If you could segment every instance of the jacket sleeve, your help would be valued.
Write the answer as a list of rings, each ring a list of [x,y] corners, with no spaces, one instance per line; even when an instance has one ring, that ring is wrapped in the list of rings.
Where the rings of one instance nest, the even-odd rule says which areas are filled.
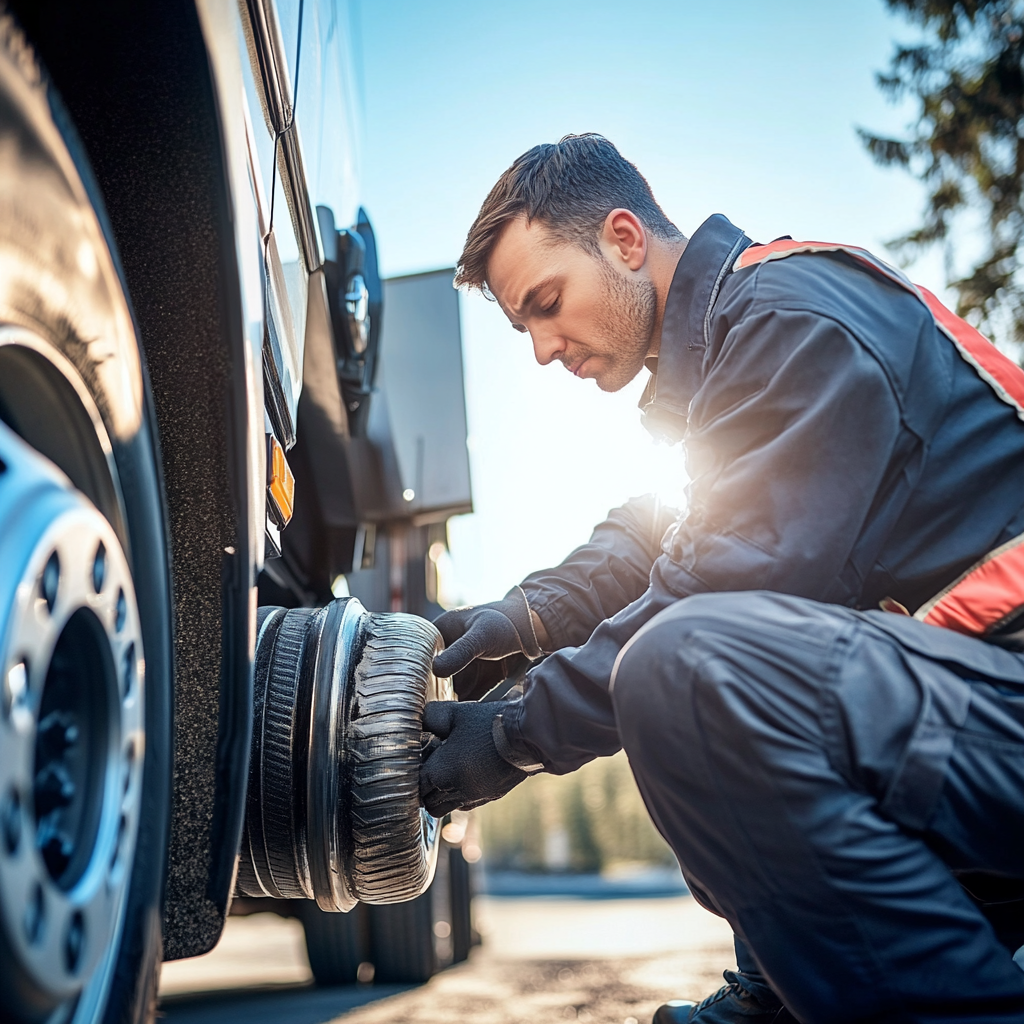
[[[901,469],[892,465],[900,433],[900,405],[880,364],[842,325],[821,313],[762,307],[730,328],[691,406],[686,444],[691,481],[687,514],[667,534],[644,595],[598,626],[585,644],[556,652],[529,672],[523,697],[504,719],[511,744],[520,744],[555,774],[569,772],[596,756],[612,754],[620,747],[608,685],[614,661],[623,645],[643,625],[674,602],[697,592],[763,589],[841,603],[850,601],[839,583],[859,533],[884,482]]]
[[[607,519],[596,527],[588,543],[577,548],[556,567],[532,573],[521,584],[531,609],[537,613],[551,638],[553,650],[584,644],[598,625],[639,598],[647,588],[652,566],[659,554],[662,537],[678,516],[678,510],[662,505],[655,495],[645,495],[609,512]]]

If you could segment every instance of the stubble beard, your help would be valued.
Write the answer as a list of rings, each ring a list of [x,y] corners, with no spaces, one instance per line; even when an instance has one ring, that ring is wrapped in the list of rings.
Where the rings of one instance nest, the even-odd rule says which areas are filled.
[[[596,347],[604,359],[606,366],[596,380],[598,387],[604,392],[616,392],[633,380],[643,367],[651,343],[657,308],[656,288],[649,278],[632,275],[626,278],[607,265],[604,272],[608,285],[607,297],[600,323],[600,336]]]

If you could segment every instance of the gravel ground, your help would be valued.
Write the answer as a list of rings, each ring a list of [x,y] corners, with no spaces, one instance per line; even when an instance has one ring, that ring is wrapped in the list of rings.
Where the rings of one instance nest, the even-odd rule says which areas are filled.
[[[570,1020],[593,1024],[647,1024],[655,1008],[669,997],[701,997],[721,985],[721,968],[731,960],[729,946],[654,958],[502,960],[483,953],[433,979],[428,985],[353,1010],[338,1018],[349,1024],[449,1024],[455,1020],[477,1024],[554,1024]]]
[[[266,915],[231,919],[221,945],[209,956],[164,966],[161,1009],[169,1024],[326,1024],[331,1020],[351,1024],[542,1024],[575,1020],[591,1024],[648,1024],[655,1006],[669,998],[701,998],[721,985],[721,970],[733,965],[730,931],[725,923],[700,909],[690,897],[614,900],[554,899],[506,899],[478,897],[474,911],[485,942],[466,963],[441,973],[424,986],[402,990],[365,987],[312,989],[298,925]]]

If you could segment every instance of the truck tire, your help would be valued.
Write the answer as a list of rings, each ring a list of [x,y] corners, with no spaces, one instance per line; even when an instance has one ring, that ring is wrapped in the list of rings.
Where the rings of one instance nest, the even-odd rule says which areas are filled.
[[[423,984],[437,972],[439,966],[435,948],[433,894],[429,890],[412,900],[398,904],[369,907],[370,959],[374,966],[374,982],[382,984]]]
[[[422,984],[440,969],[467,960],[473,941],[471,918],[471,881],[469,867],[459,847],[442,842],[438,855],[437,869],[430,890],[411,901],[399,904],[367,907],[369,944],[368,956],[374,966],[374,981],[381,983]]]
[[[352,766],[349,795],[352,842],[350,868],[355,896],[367,904],[386,904],[404,902],[424,892],[431,882],[440,846],[438,821],[421,808],[419,794],[419,774],[423,707],[428,701],[452,697],[450,684],[433,676],[431,661],[442,645],[436,630],[427,620],[403,613],[366,613],[362,652],[354,673],[354,706],[347,733]],[[413,687],[410,680],[426,680]]]
[[[426,701],[452,698],[450,681],[434,677],[431,662],[442,641],[428,621],[403,613],[369,613],[352,597],[315,609],[258,608],[252,745],[246,815],[236,879],[239,896],[314,899],[324,911],[349,911],[357,903],[384,904],[413,899],[425,890],[433,877],[439,844],[439,822],[420,806],[418,782],[423,740],[422,715]]]
[[[468,959],[473,943],[473,934],[471,913],[472,897],[472,886],[471,867],[464,857],[460,847],[454,846],[449,849],[449,878],[451,910],[452,963],[459,963]]]
[[[308,960],[316,983],[321,986],[354,985],[359,979],[359,965],[370,960],[368,936],[367,907],[358,905],[346,914],[322,911],[312,899],[302,902],[299,916],[304,928]]]
[[[53,1019],[81,1024],[143,1022],[153,1016],[161,953],[161,906],[171,791],[171,614],[163,508],[148,386],[132,319],[98,192],[57,96],[10,15],[0,13],[0,411],[0,827],[0,1020],[21,1024]]]
[[[442,844],[439,850],[437,871],[430,889],[412,901],[399,904],[375,906],[359,904],[348,914],[325,913],[312,901],[302,901],[298,915],[304,927],[308,957],[316,983],[325,986],[352,984],[359,979],[359,966],[368,961],[373,964],[375,983],[422,984],[445,965],[466,961],[473,945],[470,866],[458,847]],[[436,936],[439,921],[450,926],[450,953],[441,953]]]

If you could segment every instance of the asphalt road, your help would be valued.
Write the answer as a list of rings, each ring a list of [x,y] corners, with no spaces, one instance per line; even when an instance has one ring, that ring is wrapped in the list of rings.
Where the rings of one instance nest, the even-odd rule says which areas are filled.
[[[355,1024],[546,1024],[576,1020],[589,1024],[647,1024],[656,1005],[669,998],[701,998],[721,985],[721,970],[734,965],[729,927],[685,896],[637,899],[597,899],[553,897],[503,898],[488,896],[475,900],[476,923],[485,941],[468,962],[443,972],[425,985],[411,988],[368,986],[320,990],[312,985],[299,923],[267,915],[231,919],[219,947],[205,957],[165,965],[161,986],[161,1014],[168,1024],[324,1024],[333,1021]]]

